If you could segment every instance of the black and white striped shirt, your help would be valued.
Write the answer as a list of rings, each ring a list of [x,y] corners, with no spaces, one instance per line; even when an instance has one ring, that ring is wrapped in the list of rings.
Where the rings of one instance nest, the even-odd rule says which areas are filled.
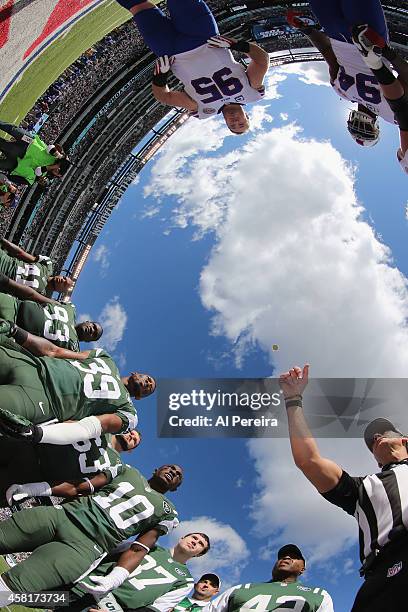
[[[408,534],[408,459],[400,462],[387,465],[378,473],[361,477],[352,477],[344,471],[340,480],[334,489],[323,494],[327,500],[343,509],[358,520],[359,528],[360,558],[363,563],[371,554],[379,551],[390,542],[395,542],[400,538]]]

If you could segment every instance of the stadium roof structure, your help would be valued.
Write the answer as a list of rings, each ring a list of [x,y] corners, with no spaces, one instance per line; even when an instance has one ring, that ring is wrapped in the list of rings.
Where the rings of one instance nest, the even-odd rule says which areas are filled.
[[[189,118],[185,112],[170,110],[154,99],[151,90],[151,76],[155,57],[144,47],[135,51],[135,55],[112,76],[98,87],[66,125],[62,125],[58,139],[68,151],[73,164],[62,180],[53,182],[45,194],[34,188],[26,191],[5,235],[31,251],[49,254],[56,260],[57,268],[62,269],[75,241],[78,245],[70,261],[66,267],[76,280],[97,237],[123,193],[141,170],[166,141]],[[308,2],[249,0],[244,2],[210,2],[222,33],[238,38],[253,39],[253,25],[265,19],[282,18],[286,8],[290,6],[303,11],[308,11]],[[320,53],[311,46],[308,38],[299,33],[294,36],[283,31],[279,35],[263,39],[261,44],[271,55],[271,66],[322,59]],[[392,41],[406,54],[408,46],[408,11],[405,0],[384,3]],[[120,28],[134,28],[133,22],[128,22]],[[169,85],[177,86],[176,80]]]

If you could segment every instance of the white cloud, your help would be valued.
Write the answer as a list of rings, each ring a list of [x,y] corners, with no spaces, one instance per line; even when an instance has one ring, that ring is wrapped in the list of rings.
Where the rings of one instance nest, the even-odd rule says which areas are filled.
[[[277,69],[279,74],[288,75],[293,74],[299,76],[299,80],[304,83],[309,85],[324,86],[330,86],[328,68],[326,62],[322,61],[315,61],[311,62],[304,62],[288,64]]]
[[[408,296],[406,279],[393,265],[390,251],[361,216],[362,208],[354,192],[354,172],[330,143],[303,139],[299,128],[292,124],[264,133],[258,133],[235,149],[221,155],[216,152],[223,141],[224,128],[212,129],[204,142],[201,131],[193,123],[185,144],[181,137],[165,151],[154,167],[148,191],[159,198],[165,195],[174,195],[178,202],[173,214],[173,223],[179,227],[196,226],[196,238],[208,231],[216,231],[216,244],[201,275],[201,296],[204,306],[214,312],[212,333],[226,336],[234,345],[234,356],[238,366],[242,365],[247,351],[258,345],[269,354],[270,360],[279,371],[297,362],[311,362],[313,376],[405,376],[408,363],[408,336],[406,322],[408,311]],[[199,149],[212,155],[200,156],[194,148],[195,135],[199,142]],[[272,344],[279,344],[279,351],[271,351]]]
[[[349,558],[347,558],[344,560],[343,569],[343,573],[347,575],[350,574],[354,573],[356,569],[355,566],[353,559]]]
[[[110,265],[109,258],[109,253],[110,255],[109,249],[104,245],[102,244],[93,250],[93,257],[94,261],[99,262],[101,267],[101,271],[103,274]]]
[[[247,445],[257,473],[257,491],[252,500],[251,514],[255,531],[264,543],[259,555],[265,560],[274,560],[278,546],[290,542],[297,543],[306,555],[308,565],[320,564],[329,575],[333,569],[330,559],[335,559],[357,541],[358,527],[354,518],[348,515],[342,510],[328,503],[315,489],[295,466],[291,454],[288,439],[250,440]],[[326,439],[318,441],[321,453],[337,462],[353,475],[361,475],[371,472],[376,467],[370,454],[361,440],[335,440]],[[350,563],[343,569],[347,573],[351,572]]]
[[[285,113],[281,112],[280,115],[280,119],[281,117],[282,121],[287,121],[289,116],[288,117],[288,113]]]
[[[77,323],[80,323],[86,321],[91,321],[93,320],[91,315],[88,313],[82,313],[78,315],[77,319]]]
[[[103,335],[99,343],[102,346],[108,351],[113,351],[122,339],[127,323],[127,315],[117,296],[116,296],[105,305],[98,319],[103,327],[104,331]]]
[[[239,582],[241,572],[248,562],[250,553],[245,542],[239,534],[229,525],[207,516],[200,517],[194,517],[188,521],[183,521],[180,526],[171,534],[170,539],[171,545],[175,544],[179,538],[188,533],[197,532],[201,532],[205,533],[209,536],[211,544],[210,550],[206,555],[189,561],[190,570],[196,579],[200,577],[203,573],[210,572],[220,573],[222,577],[222,591],[230,586]]]
[[[406,280],[393,264],[389,250],[378,239],[370,226],[359,217],[362,210],[353,191],[353,173],[331,144],[301,140],[299,130],[290,125],[259,136],[229,165],[229,173],[223,173],[218,161],[207,160],[207,177],[212,179],[211,204],[219,202],[224,211],[223,224],[216,226],[218,241],[201,276],[201,295],[204,306],[214,311],[213,333],[224,335],[238,346],[239,363],[245,354],[245,346],[259,343],[279,370],[300,361],[312,363],[314,376],[405,376],[408,359],[407,327],[408,299]],[[279,344],[279,351],[271,351],[272,344]],[[201,224],[200,216],[193,221]]]

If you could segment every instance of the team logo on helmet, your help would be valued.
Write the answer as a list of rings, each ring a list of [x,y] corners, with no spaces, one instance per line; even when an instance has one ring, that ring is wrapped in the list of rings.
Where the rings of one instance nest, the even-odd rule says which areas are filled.
[[[402,560],[391,567],[387,569],[387,579],[388,577],[392,577],[394,576],[400,572],[402,568]]]
[[[374,118],[362,111],[354,110],[350,112],[347,124],[349,132],[354,140],[361,146],[374,146],[379,140],[380,133],[377,116]]]

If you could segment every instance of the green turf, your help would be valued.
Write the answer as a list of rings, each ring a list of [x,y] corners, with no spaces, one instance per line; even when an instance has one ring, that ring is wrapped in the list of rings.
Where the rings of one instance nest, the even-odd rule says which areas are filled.
[[[84,52],[113,29],[129,19],[129,12],[119,6],[115,0],[108,0],[81,19],[46,49],[27,69],[23,74],[20,80],[16,83],[0,105],[0,113],[2,120],[18,124],[32,107],[45,90],[49,87],[64,70]]]
[[[17,605],[10,605],[12,606],[7,606],[1,609],[8,611],[7,610],[11,612],[36,612],[36,611],[40,612],[38,609],[30,608],[25,607]],[[4,558],[0,554],[0,573],[2,573],[8,569],[9,567]],[[61,608],[62,611],[65,608]]]

